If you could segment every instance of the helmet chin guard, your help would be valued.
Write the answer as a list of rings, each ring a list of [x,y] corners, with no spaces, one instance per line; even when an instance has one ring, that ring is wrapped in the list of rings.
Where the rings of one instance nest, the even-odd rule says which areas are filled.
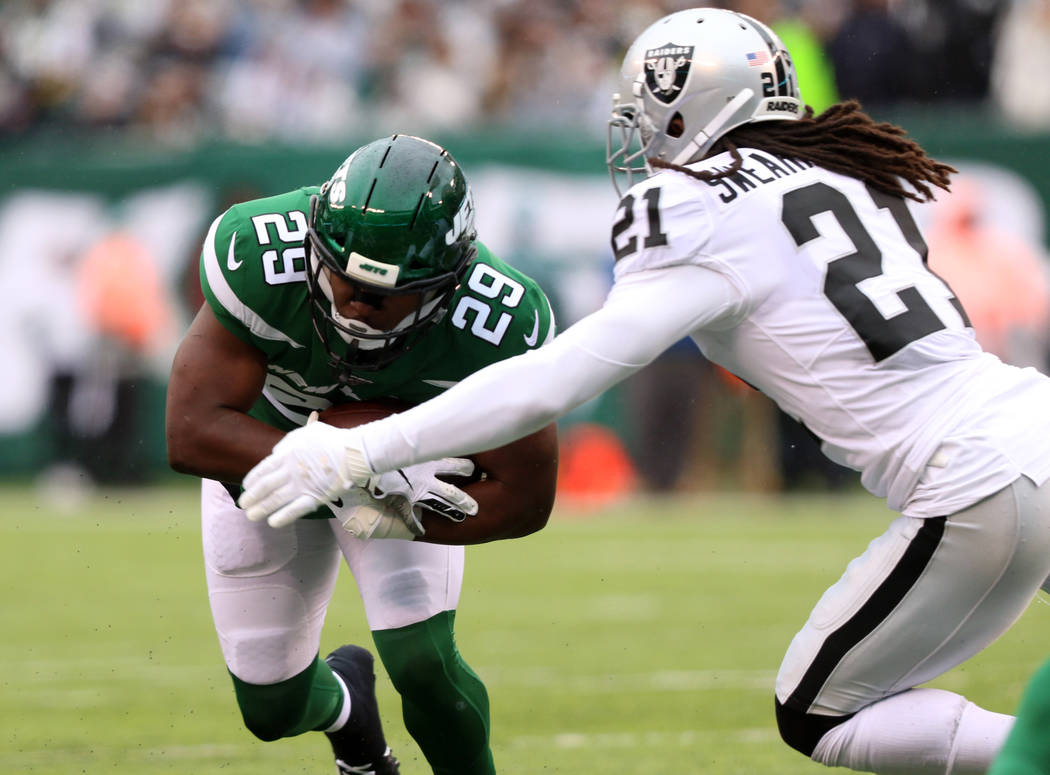
[[[721,136],[744,123],[773,120],[796,120],[804,115],[805,107],[798,90],[796,74],[789,53],[774,32],[750,16],[722,9],[698,8],[670,14],[651,25],[632,43],[621,68],[620,89],[613,97],[612,115],[608,123],[606,162],[616,190],[622,194],[621,180],[629,186],[653,173],[650,158],[681,165],[700,160]]]

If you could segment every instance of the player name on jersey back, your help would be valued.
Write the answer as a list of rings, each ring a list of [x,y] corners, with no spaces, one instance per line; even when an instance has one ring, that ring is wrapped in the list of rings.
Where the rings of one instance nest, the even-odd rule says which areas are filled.
[[[743,164],[738,171],[728,173],[718,179],[706,181],[710,187],[719,189],[718,196],[721,201],[728,203],[756,188],[809,169],[816,166],[808,161],[777,156],[767,152],[753,150],[746,150],[741,153]],[[713,172],[722,172],[729,167],[711,166],[705,168]]]

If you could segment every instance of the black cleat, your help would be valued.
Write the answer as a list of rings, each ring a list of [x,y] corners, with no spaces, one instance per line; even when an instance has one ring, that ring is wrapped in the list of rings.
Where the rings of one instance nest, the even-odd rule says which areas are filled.
[[[326,659],[327,664],[345,682],[351,697],[351,710],[349,719],[342,729],[327,734],[333,749],[338,775],[399,775],[399,764],[386,744],[381,724],[375,693],[374,659],[370,652],[358,646],[347,645],[334,650]]]
[[[392,754],[388,747],[384,754],[376,765],[369,763],[358,767],[350,766],[340,759],[336,758],[337,775],[399,775],[399,762]]]

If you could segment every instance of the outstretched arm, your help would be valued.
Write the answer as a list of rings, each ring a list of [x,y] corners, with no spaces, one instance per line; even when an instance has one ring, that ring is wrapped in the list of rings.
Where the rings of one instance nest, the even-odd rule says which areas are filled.
[[[406,412],[359,428],[361,444],[371,468],[381,471],[432,458],[459,455],[502,444],[542,427],[636,372],[690,332],[733,312],[739,305],[740,293],[723,275],[701,267],[690,265],[628,275],[615,285],[604,307],[573,325],[545,347],[486,367],[437,397]]]
[[[397,415],[351,429],[337,429],[318,423],[289,433],[245,478],[245,491],[239,502],[252,518],[293,519],[310,511],[309,497],[335,498],[356,484],[365,484],[374,473],[393,470],[421,461],[466,454],[503,445],[539,429],[643,367],[673,343],[702,326],[733,314],[741,306],[741,294],[727,278],[712,270],[690,265],[628,275],[617,283],[604,306],[541,348],[488,366],[432,400]],[[314,462],[323,459],[335,467],[330,470]]]

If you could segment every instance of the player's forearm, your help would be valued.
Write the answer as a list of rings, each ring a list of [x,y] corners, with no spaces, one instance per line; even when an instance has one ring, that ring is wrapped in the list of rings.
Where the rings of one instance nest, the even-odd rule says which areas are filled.
[[[206,414],[169,417],[167,431],[168,462],[171,467],[177,472],[238,484],[247,472],[270,452],[275,444],[284,436],[283,432],[242,412],[230,409],[217,409]]]
[[[410,410],[361,428],[363,443],[369,463],[378,471],[389,470],[424,460],[461,455],[500,446],[548,424],[632,374],[697,326],[716,317],[733,303],[733,289],[725,279],[710,271],[691,266],[669,269],[622,281],[601,309],[572,326],[546,346],[484,368],[437,397]]]
[[[405,412],[361,427],[363,442],[369,463],[377,471],[393,470],[421,461],[466,454],[502,446],[548,425],[577,405],[596,395],[618,379],[598,365],[590,374],[566,364],[573,362],[578,365],[583,354],[576,352],[563,336],[543,348],[494,364],[471,376],[443,394]]]

